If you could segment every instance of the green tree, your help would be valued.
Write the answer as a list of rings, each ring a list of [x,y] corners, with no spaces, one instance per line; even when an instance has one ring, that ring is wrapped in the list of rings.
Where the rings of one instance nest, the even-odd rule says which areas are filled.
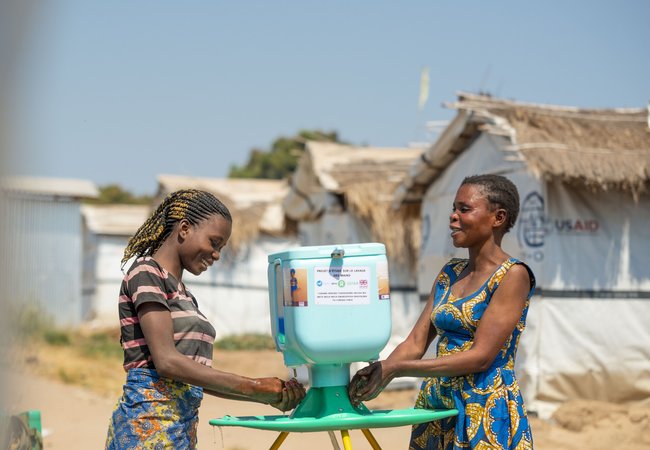
[[[305,143],[309,141],[340,142],[336,132],[325,132],[318,130],[301,130],[297,135],[289,137],[281,136],[274,141],[269,151],[267,151],[255,148],[251,150],[248,162],[242,166],[231,165],[229,173],[229,177],[234,178],[247,178],[280,179],[284,178],[293,172],[297,165],[299,159],[305,149]]]
[[[152,197],[148,195],[137,196],[126,190],[117,184],[110,184],[99,187],[99,197],[96,199],[91,199],[87,200],[87,203],[96,204],[148,204],[152,202]]]

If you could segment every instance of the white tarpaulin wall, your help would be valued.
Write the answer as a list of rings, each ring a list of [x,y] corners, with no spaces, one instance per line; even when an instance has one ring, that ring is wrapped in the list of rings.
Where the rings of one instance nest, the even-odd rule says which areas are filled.
[[[538,292],[532,299],[528,317],[528,325],[520,343],[517,365],[521,386],[529,408],[545,415],[559,403],[568,399],[583,398],[618,402],[650,400],[650,226],[650,197],[644,194],[636,203],[630,194],[618,192],[592,192],[587,189],[540,182],[530,175],[522,162],[508,162],[499,148],[505,146],[507,141],[483,133],[476,142],[452,163],[427,191],[422,203],[423,241],[417,288],[422,297],[429,294],[434,277],[450,257],[466,257],[466,250],[452,247],[449,235],[449,214],[456,190],[465,176],[482,173],[503,173],[518,186],[521,199],[521,212],[516,226],[504,239],[504,250],[528,263],[536,275]]]
[[[637,204],[630,195],[619,192],[593,193],[583,188],[568,188],[562,185],[548,185],[545,200],[548,213],[536,221],[543,228],[535,248],[543,259],[543,271],[539,280],[543,298],[536,320],[539,326],[537,399],[541,402],[557,403],[572,398],[584,398],[618,402],[650,400],[650,267],[649,262],[650,248],[650,198],[642,195]]]

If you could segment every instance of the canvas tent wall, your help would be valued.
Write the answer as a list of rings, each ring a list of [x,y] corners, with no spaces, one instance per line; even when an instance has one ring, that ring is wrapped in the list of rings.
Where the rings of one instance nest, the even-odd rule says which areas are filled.
[[[207,178],[170,175],[159,175],[158,180],[157,204],[172,191],[189,188],[205,190],[212,193],[228,207],[233,217],[233,228],[231,237],[221,256],[221,260],[199,277],[185,272],[184,281],[197,299],[201,310],[208,318],[216,329],[218,338],[233,334],[256,333],[270,334],[270,324],[267,274],[268,254],[299,245],[293,222],[285,218],[281,203],[289,188],[285,180],[231,179]]]
[[[408,212],[401,210],[393,211],[390,204],[393,190],[401,181],[410,165],[423,153],[421,149],[363,147],[321,142],[308,142],[290,182],[291,188],[283,203],[287,215],[298,222],[300,241],[302,245],[341,244],[363,242],[380,242],[386,245],[389,264],[393,329],[389,350],[405,337],[420,313],[418,297],[415,288],[415,269],[416,253],[419,246],[419,220],[403,221]]]
[[[116,326],[119,322],[117,302],[121,283],[124,275],[121,269],[121,259],[129,239],[144,222],[151,212],[151,205],[130,205],[122,204],[98,205],[84,204],[82,208],[84,238],[83,247],[83,318],[95,326],[101,327]]]
[[[81,279],[82,273],[82,237],[80,207],[81,199],[98,197],[98,190],[94,184],[87,180],[22,177],[8,177],[0,180],[0,207],[1,235],[3,239],[2,266],[10,283],[2,285],[2,297],[19,308],[32,304],[42,318],[51,318],[56,326],[78,326],[83,318]]]
[[[650,197],[648,193],[650,174],[650,134],[647,110],[584,110],[576,108],[526,104],[462,93],[452,106],[458,110],[456,117],[396,190],[394,205],[420,205],[423,225],[423,238],[419,275],[419,290],[422,296],[428,294],[433,276],[450,257],[464,255],[464,251],[453,248],[448,235],[449,212],[456,190],[465,176],[480,173],[502,173],[518,185],[522,207],[517,225],[505,238],[504,247],[511,255],[523,259],[532,267],[537,279],[537,292],[531,303],[527,329],[522,338],[517,363],[520,380],[529,408],[546,415],[559,403],[569,399],[581,398],[619,402],[650,401],[650,284],[650,226]]]

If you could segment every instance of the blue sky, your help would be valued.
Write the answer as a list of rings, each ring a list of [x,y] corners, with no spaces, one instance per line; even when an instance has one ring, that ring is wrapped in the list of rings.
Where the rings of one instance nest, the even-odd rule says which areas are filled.
[[[89,179],[99,185],[117,183],[137,193],[154,193],[157,174],[166,173],[215,177],[225,177],[231,164],[244,164],[252,147],[267,149],[276,137],[311,128],[337,131],[342,139],[352,143],[379,146],[402,146],[432,138],[425,130],[426,121],[450,119],[455,113],[441,106],[459,91],[485,91],[498,96],[523,101],[589,107],[646,107],[650,94],[650,2],[644,1],[408,1],[209,1],[45,0],[33,16],[32,30],[25,42],[11,105],[13,130],[10,171],[23,175]],[[430,70],[430,95],[423,112],[417,109],[420,73],[424,66]]]

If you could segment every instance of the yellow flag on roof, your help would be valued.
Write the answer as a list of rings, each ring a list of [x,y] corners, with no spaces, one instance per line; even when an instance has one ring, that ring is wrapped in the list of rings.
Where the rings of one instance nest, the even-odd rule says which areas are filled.
[[[429,93],[429,68],[425,66],[421,71],[420,84],[419,96],[418,101],[418,109],[421,111],[424,107],[428,99]]]

